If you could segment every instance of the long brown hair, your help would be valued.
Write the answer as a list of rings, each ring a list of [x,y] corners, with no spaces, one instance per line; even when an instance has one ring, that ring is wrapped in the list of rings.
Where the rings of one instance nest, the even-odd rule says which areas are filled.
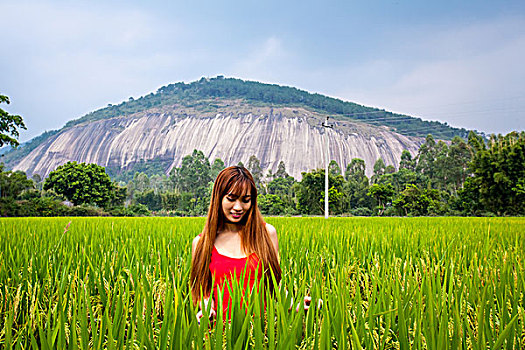
[[[217,177],[214,184],[209,208],[206,223],[193,255],[191,269],[191,291],[194,304],[199,302],[202,290],[203,297],[210,297],[212,286],[212,276],[209,268],[212,251],[217,234],[224,226],[226,220],[222,208],[222,199],[229,193],[240,196],[247,192],[251,195],[251,207],[239,223],[243,226],[240,231],[241,247],[245,253],[255,253],[264,269],[265,281],[273,291],[272,270],[277,284],[281,279],[281,271],[277,255],[268,233],[262,216],[257,206],[257,190],[252,176],[246,168],[238,166],[231,166],[221,171]]]

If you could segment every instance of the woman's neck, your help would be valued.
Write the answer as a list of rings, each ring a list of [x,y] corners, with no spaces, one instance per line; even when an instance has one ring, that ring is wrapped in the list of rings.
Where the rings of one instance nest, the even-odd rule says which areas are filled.
[[[233,233],[238,234],[242,229],[243,227],[244,226],[236,223],[225,222],[221,231],[221,233]]]

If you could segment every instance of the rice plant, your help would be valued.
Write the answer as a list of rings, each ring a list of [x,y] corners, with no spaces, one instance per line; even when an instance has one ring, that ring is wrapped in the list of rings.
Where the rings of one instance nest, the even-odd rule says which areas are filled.
[[[199,218],[20,218],[0,220],[0,348],[69,349],[125,348],[130,349],[240,349],[253,348],[283,349],[410,348],[419,349],[496,348],[517,349],[525,347],[524,278],[525,218],[299,218],[268,218],[278,231],[283,279],[274,294],[262,292],[265,286],[256,286],[254,292],[245,296],[246,303],[232,303],[230,319],[218,311],[216,319],[204,318],[198,323],[189,290],[188,279],[192,238],[201,231],[205,219]],[[307,294],[313,298],[309,310],[296,312],[295,307]],[[232,284],[230,293],[236,298],[243,292],[238,284]]]

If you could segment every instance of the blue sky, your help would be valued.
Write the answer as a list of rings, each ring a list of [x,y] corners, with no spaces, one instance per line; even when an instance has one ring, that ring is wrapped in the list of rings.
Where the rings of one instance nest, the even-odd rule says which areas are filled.
[[[21,141],[25,141],[47,130],[58,129],[70,120],[107,105],[147,94],[166,84],[220,75],[291,86],[363,104],[490,133],[504,133],[525,128],[525,1],[287,1],[89,1],[0,1],[0,19],[3,35],[0,45],[0,93],[10,97],[12,105],[1,107],[24,117],[28,130],[21,133]]]

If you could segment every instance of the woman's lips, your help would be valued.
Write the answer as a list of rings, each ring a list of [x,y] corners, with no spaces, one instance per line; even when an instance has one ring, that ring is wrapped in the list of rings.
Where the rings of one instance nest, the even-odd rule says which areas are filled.
[[[232,213],[232,215],[231,213],[232,217],[237,219],[238,218],[242,217],[242,213]]]

